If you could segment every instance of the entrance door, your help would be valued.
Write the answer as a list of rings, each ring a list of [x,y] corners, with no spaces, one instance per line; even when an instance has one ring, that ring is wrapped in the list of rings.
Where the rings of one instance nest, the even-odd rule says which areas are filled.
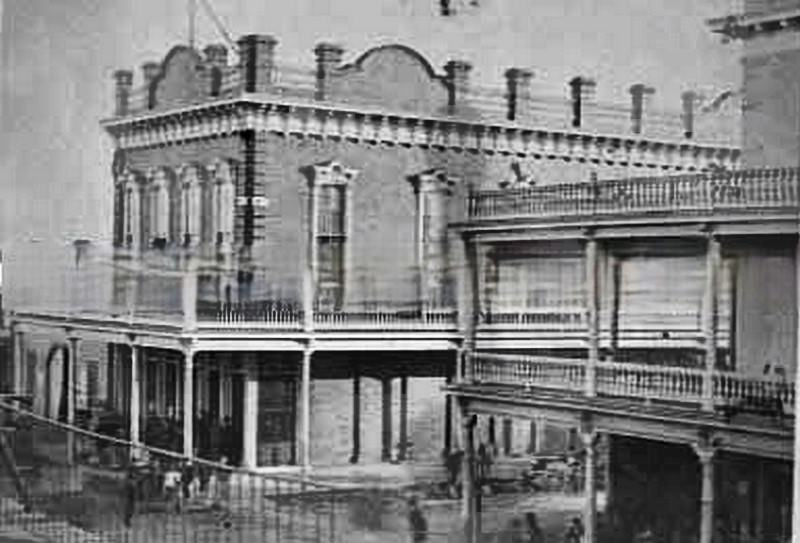
[[[231,415],[233,428],[232,435],[232,443],[226,444],[230,451],[232,456],[231,461],[232,465],[240,465],[243,459],[243,441],[245,389],[245,376],[240,373],[235,373],[231,376],[232,390],[231,388],[232,398],[232,411]]]

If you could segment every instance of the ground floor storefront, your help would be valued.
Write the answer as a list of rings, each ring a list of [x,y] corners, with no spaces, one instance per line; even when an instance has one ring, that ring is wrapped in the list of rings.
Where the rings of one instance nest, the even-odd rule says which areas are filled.
[[[714,543],[737,542],[784,543],[791,537],[792,463],[769,458],[718,451],[710,459],[700,458],[690,446],[615,435],[612,441],[610,470],[611,478],[609,517],[622,541],[632,541],[636,534],[651,532],[657,540],[678,543],[696,541],[701,525],[701,506],[704,502],[713,512],[713,539]],[[702,488],[704,472],[706,477],[711,477],[712,485],[704,497]]]

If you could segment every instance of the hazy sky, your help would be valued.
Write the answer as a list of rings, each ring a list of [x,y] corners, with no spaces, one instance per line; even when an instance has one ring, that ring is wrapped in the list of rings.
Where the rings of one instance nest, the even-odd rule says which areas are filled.
[[[479,0],[480,7],[455,18],[437,17],[438,0],[211,0],[233,36],[249,33],[271,33],[279,39],[278,62],[313,66],[313,44],[324,40],[340,42],[347,49],[347,61],[375,44],[402,43],[417,49],[437,67],[453,57],[468,60],[475,66],[474,77],[480,84],[501,85],[503,70],[513,65],[534,68],[536,90],[546,93],[564,93],[566,79],[582,73],[597,78],[599,98],[625,100],[629,84],[642,81],[657,87],[657,101],[661,107],[679,108],[679,93],[689,87],[716,90],[738,85],[738,60],[734,46],[722,44],[704,25],[705,19],[729,12],[731,0]],[[97,124],[113,110],[112,71],[118,68],[134,69],[140,82],[139,66],[146,60],[160,60],[172,45],[186,40],[186,0],[5,0],[2,29],[3,76],[1,81],[0,122],[0,240],[8,240],[28,231],[38,235],[107,236],[111,225],[110,141]],[[199,18],[199,45],[219,40],[207,18]]]

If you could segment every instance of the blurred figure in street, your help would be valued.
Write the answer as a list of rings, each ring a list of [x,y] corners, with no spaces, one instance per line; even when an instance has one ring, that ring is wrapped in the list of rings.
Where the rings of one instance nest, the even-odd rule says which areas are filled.
[[[182,510],[182,499],[181,474],[176,463],[171,463],[164,475],[164,493],[168,511],[172,511],[178,513]]]
[[[564,536],[564,543],[582,543],[585,531],[581,519],[578,517],[574,517],[569,524]]]
[[[408,501],[409,509],[408,514],[409,522],[413,543],[422,543],[426,541],[428,530],[427,521],[420,507],[416,496],[411,496]]]
[[[538,520],[536,514],[532,512],[527,512],[525,516],[528,534],[528,543],[544,543],[544,535],[538,523]]]

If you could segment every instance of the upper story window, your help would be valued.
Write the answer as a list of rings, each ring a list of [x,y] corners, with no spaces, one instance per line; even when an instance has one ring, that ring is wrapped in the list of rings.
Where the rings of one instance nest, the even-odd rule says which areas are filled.
[[[448,204],[455,180],[440,169],[432,169],[407,178],[413,187],[416,200],[416,220],[415,237],[417,266],[419,270],[422,299],[432,302],[441,303],[453,296],[446,291],[449,284],[447,275],[448,263]]]
[[[319,309],[340,310],[344,304],[345,295],[347,260],[347,246],[350,227],[349,183],[356,177],[357,172],[336,162],[329,161],[308,167],[301,170],[308,178],[310,190],[310,255],[316,286],[316,302]]]

